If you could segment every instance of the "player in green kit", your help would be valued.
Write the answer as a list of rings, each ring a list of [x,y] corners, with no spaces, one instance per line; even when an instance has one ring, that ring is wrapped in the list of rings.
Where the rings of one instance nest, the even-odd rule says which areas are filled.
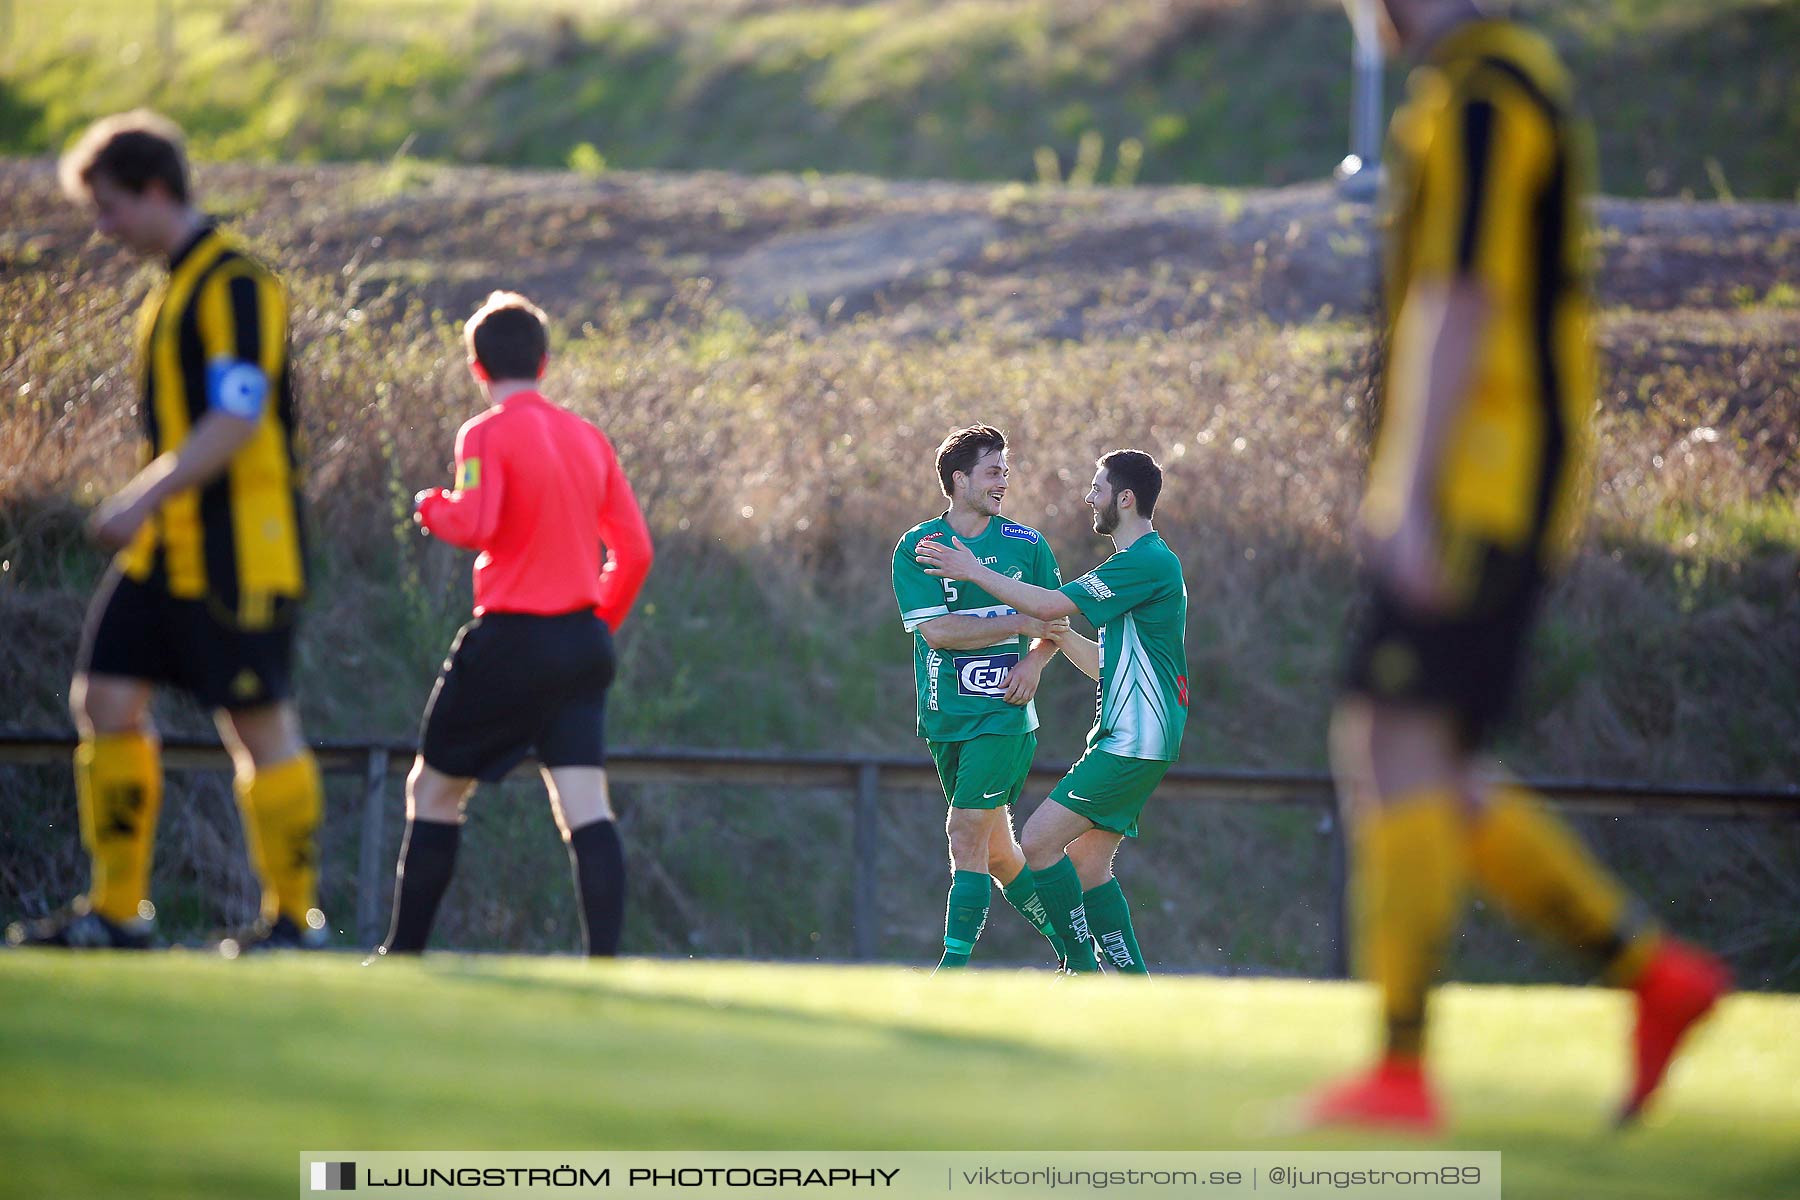
[[[1002,578],[1053,588],[1061,583],[1054,556],[1043,534],[1000,517],[1008,477],[1005,437],[995,428],[979,424],[952,432],[937,449],[936,467],[949,508],[943,515],[914,527],[901,538],[894,555],[893,586],[905,631],[913,633],[918,734],[927,739],[950,808],[946,824],[953,876],[948,901],[941,968],[965,966],[986,921],[994,879],[1009,902],[1050,940],[1060,959],[1064,953],[1013,832],[1009,813],[1023,788],[1034,755],[1038,722],[1033,699],[1044,666],[1056,653],[1055,639],[1068,625],[1020,615],[981,587],[929,577],[915,559],[920,545],[957,538]]]
[[[1078,613],[1100,630],[1098,643],[1068,631],[1057,638],[1062,652],[1097,684],[1097,715],[1083,755],[1026,824],[1023,842],[1029,871],[1067,949],[1067,967],[1081,973],[1099,969],[1088,943],[1095,943],[1108,966],[1123,973],[1147,974],[1122,890],[1111,869],[1121,839],[1136,836],[1143,806],[1178,754],[1187,716],[1188,686],[1185,643],[1187,595],[1180,562],[1150,524],[1162,483],[1161,470],[1149,454],[1127,448],[1102,456],[1087,497],[1097,532],[1112,537],[1116,552],[1094,570],[1055,590],[993,571],[961,539],[922,541],[916,555],[928,576],[978,587],[1022,614],[1052,623]]]

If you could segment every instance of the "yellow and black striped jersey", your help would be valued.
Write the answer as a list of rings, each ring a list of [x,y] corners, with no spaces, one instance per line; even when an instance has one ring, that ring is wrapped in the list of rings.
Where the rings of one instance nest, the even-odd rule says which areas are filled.
[[[1591,169],[1587,131],[1573,111],[1572,83],[1546,39],[1513,23],[1477,20],[1447,35],[1412,74],[1406,101],[1392,119],[1388,156],[1390,229],[1386,264],[1388,364],[1417,360],[1401,313],[1416,288],[1458,280],[1475,281],[1484,293],[1490,315],[1471,362],[1469,383],[1434,474],[1436,513],[1451,574],[1465,574],[1480,543],[1552,565],[1565,551],[1582,516],[1595,389],[1583,202]],[[1390,370],[1381,387],[1381,418],[1363,518],[1377,534],[1394,527],[1400,517],[1404,466],[1418,440],[1423,401],[1415,381]]]
[[[279,279],[212,227],[206,227],[174,256],[167,279],[143,302],[138,321],[139,370],[147,445],[144,461],[178,449],[209,409],[209,372],[236,362],[260,368],[268,392],[256,415],[257,429],[220,475],[200,487],[171,496],[118,558],[121,569],[135,580],[162,579],[172,597],[208,600],[219,615],[249,629],[270,624],[280,600],[304,594],[305,576],[297,430],[289,367],[288,304]]]

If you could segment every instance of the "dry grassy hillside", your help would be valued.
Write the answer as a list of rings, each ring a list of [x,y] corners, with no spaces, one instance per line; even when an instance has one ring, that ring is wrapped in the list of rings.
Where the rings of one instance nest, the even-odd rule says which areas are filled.
[[[611,430],[664,552],[642,608],[628,627],[613,735],[621,742],[910,748],[910,677],[885,578],[893,540],[938,503],[928,453],[950,424],[980,418],[1004,426],[1017,444],[1010,513],[1045,528],[1066,567],[1101,555],[1078,504],[1095,453],[1125,443],[1152,449],[1170,471],[1158,522],[1188,566],[1196,699],[1187,762],[1317,766],[1352,568],[1343,527],[1360,479],[1372,237],[1368,215],[1317,186],[1265,192],[1045,189],[778,177],[536,174],[432,168],[402,160],[387,168],[204,169],[204,194],[287,275],[296,295],[297,363],[310,440],[319,586],[304,644],[303,701],[315,734],[406,733],[467,597],[467,559],[410,533],[405,498],[442,479],[454,429],[473,409],[452,325],[492,286],[526,289],[562,324],[548,389]],[[1800,397],[1800,208],[1603,201],[1596,206],[1605,363],[1595,515],[1586,551],[1551,605],[1525,720],[1505,750],[1520,769],[1570,775],[1767,783],[1800,778],[1792,732],[1800,704]],[[81,509],[129,471],[133,435],[127,318],[150,274],[89,239],[40,161],[0,164],[0,560],[0,724],[58,725],[82,605],[101,563],[77,538]],[[740,820],[690,807],[639,805],[638,841],[664,850],[639,878],[638,941],[801,954],[836,935],[837,877],[754,936],[731,923],[741,887],[718,868],[742,855],[776,868],[815,862],[836,810],[809,799],[801,837],[762,807]],[[1314,832],[1226,814],[1172,814],[1139,866],[1154,938],[1181,962],[1304,964],[1319,932],[1272,905],[1253,919],[1190,897],[1196,868],[1270,896],[1310,885]],[[1762,905],[1795,877],[1792,831],[1757,842],[1768,878],[1726,832],[1684,878],[1680,914],[1704,921],[1709,902]],[[925,800],[896,807],[889,949],[908,954],[931,942],[937,809]],[[472,939],[555,938],[561,892],[522,912],[469,897],[462,912]],[[1045,685],[1046,752],[1073,751],[1092,702],[1070,671]],[[1683,830],[1640,825],[1611,836],[1646,881],[1667,873]],[[38,896],[56,881],[8,856],[0,903]],[[1790,921],[1742,951],[1773,968],[1800,950]],[[1479,964],[1512,956],[1511,942],[1477,935]],[[45,772],[38,814],[68,800]],[[194,860],[167,869],[201,893]]]

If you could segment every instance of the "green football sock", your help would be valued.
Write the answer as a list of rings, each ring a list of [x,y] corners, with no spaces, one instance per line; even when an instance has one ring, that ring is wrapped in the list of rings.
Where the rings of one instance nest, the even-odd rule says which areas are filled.
[[[1052,924],[1061,938],[1067,951],[1065,965],[1075,973],[1098,973],[1099,967],[1092,950],[1079,878],[1071,860],[1066,855],[1050,867],[1033,871],[1038,893],[1049,913]]]
[[[956,870],[954,874],[947,904],[943,955],[938,969],[961,967],[967,964],[984,925],[988,912],[992,886],[990,879],[985,873]]]
[[[1083,899],[1091,932],[1106,965],[1121,973],[1144,975],[1148,973],[1131,921],[1128,903],[1117,880],[1113,879],[1084,893]]]
[[[1013,880],[1002,887],[1003,897],[1049,941],[1059,962],[1067,957],[1066,946],[1050,920],[1048,912],[1039,894],[1033,873],[1028,866],[1022,868]]]

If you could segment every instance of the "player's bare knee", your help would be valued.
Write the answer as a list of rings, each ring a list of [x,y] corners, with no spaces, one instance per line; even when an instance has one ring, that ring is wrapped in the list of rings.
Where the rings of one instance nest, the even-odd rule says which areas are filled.
[[[96,678],[77,674],[71,684],[71,712],[78,729],[86,736],[142,732],[153,733],[149,717],[150,692],[147,686],[131,681]]]
[[[1112,877],[1112,866],[1119,843],[1116,838],[1101,835],[1097,832],[1091,832],[1077,839],[1068,846],[1066,851],[1075,868],[1084,890],[1100,886]]]
[[[246,777],[289,761],[298,755],[304,747],[297,737],[284,736],[263,714],[220,712],[216,721],[217,728],[239,776]]]
[[[989,840],[987,872],[1004,886],[1011,883],[1027,865],[1020,846],[1009,837],[1004,842]]]
[[[566,841],[574,831],[593,822],[614,820],[615,816],[610,800],[610,787],[604,767],[561,767],[541,769],[556,821]]]
[[[1077,876],[1084,893],[1104,884],[1112,878],[1111,861],[1110,857],[1096,861],[1088,858],[1078,857],[1071,851],[1071,859],[1076,869]]]
[[[1113,878],[1111,854],[1099,856],[1080,854],[1073,845],[1070,849],[1070,855],[1083,891],[1089,891],[1104,884]]]
[[[1027,864],[1034,870],[1041,870],[1056,864],[1066,853],[1067,843],[1060,841],[1059,836],[1043,828],[1035,829],[1028,824],[1021,839],[1021,844]]]
[[[409,820],[423,820],[440,823],[462,823],[465,818],[466,793],[440,787],[429,786],[419,789],[409,790],[407,813]]]
[[[474,790],[474,781],[450,778],[432,770],[418,757],[407,779],[407,815],[409,820],[419,819],[442,823],[461,823],[464,819],[467,800]]]
[[[988,814],[976,810],[952,809],[946,827],[952,864],[955,869],[986,872],[989,859],[989,827],[984,819]]]
[[[222,737],[241,771],[265,769],[290,761],[305,750],[297,713],[290,704],[280,703],[252,708],[221,711],[216,722]]]
[[[86,677],[78,674],[72,680],[70,692],[70,709],[71,717],[79,733],[85,737],[91,737],[96,731],[89,710],[88,687]]]
[[[1371,732],[1370,706],[1368,702],[1355,697],[1349,697],[1339,702],[1332,714],[1329,730],[1329,751],[1332,770],[1339,789],[1349,804],[1355,803],[1355,796],[1371,788],[1373,783],[1370,740]]]
[[[989,843],[991,851],[996,854],[1008,854],[1018,851],[1018,842],[1010,818],[1010,809],[1004,808],[996,811],[989,829]]]

